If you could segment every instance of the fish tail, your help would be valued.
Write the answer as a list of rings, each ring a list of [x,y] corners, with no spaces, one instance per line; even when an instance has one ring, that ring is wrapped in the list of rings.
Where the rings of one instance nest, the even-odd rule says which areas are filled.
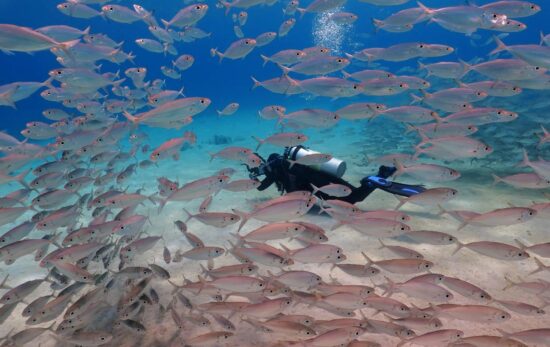
[[[375,33],[378,33],[379,29],[383,27],[385,23],[381,20],[379,20],[373,17],[372,19],[371,17],[371,21],[375,29]]]
[[[419,61],[418,62],[418,70],[422,70],[426,69],[426,65]],[[431,74],[429,70],[427,70],[427,76],[430,76]]]
[[[238,228],[237,233],[238,233],[247,222],[250,217],[250,214],[245,212],[234,209],[231,210],[241,218],[241,222]]]
[[[277,62],[277,66],[282,70],[283,76],[287,76],[288,74],[291,70],[290,68],[282,65],[278,63]]]
[[[60,43],[59,43],[58,47],[66,53],[73,61],[75,60],[74,57],[70,51],[70,49],[80,42],[80,38],[76,40],[68,41]]]
[[[396,286],[395,282],[394,282],[389,278],[386,276],[383,277],[387,280],[386,287],[386,288],[382,296],[391,297],[394,292],[395,292]]]
[[[268,57],[262,54],[260,54],[260,56],[263,60],[263,65],[261,66],[265,66],[270,60]]]
[[[501,290],[505,291],[510,288],[517,285],[518,283],[511,280],[508,276],[504,276],[504,278],[507,283],[507,285]]]
[[[253,90],[258,87],[261,86],[261,82],[260,82],[252,76],[251,75],[251,79],[252,79],[254,84],[253,85],[251,89]]]
[[[365,267],[369,266],[374,263],[373,262],[372,259],[369,258],[365,252],[361,251],[361,255],[365,258],[366,262]]]
[[[9,274],[6,274],[5,278],[4,278],[0,284],[0,288],[9,289],[11,289],[11,287],[7,285],[6,286],[7,279],[8,281]]]
[[[464,219],[461,222],[461,223],[457,229],[457,231],[461,230],[462,229],[468,225],[468,221]]]
[[[216,154],[214,153],[209,153],[208,154],[210,157],[209,163],[210,161],[211,163],[216,156]]]
[[[464,72],[463,76],[472,69],[472,65],[471,65],[465,61],[461,59],[458,59],[460,63],[463,67],[464,68]]]
[[[518,239],[514,239],[514,240],[522,250],[524,250],[528,248],[528,246],[526,245]]]
[[[183,222],[186,223],[191,219],[194,217],[193,216],[186,208],[183,208],[183,210],[187,216],[187,219]]]
[[[231,8],[231,3],[225,1],[221,1],[221,0],[218,2],[221,4],[225,7],[225,15],[229,15],[228,14]]]
[[[405,135],[406,134],[407,134],[413,131],[419,131],[419,129],[413,125],[408,123],[405,123],[406,129]]]
[[[387,248],[387,245],[381,240],[383,239],[378,238],[378,240],[381,245],[378,249],[382,249]]]
[[[499,328],[496,328],[496,329],[503,337],[507,338],[511,336],[511,334]]]
[[[522,162],[517,166],[530,166],[531,163],[528,157],[528,155],[526,150],[524,147],[523,152],[523,157]]]
[[[258,144],[255,150],[258,151],[261,146],[265,143],[265,140],[263,140],[255,136],[252,136],[252,138],[258,142]]]
[[[425,13],[426,14],[430,16],[434,14],[435,11],[434,10],[429,8],[423,4],[419,1],[417,1],[417,4]]]
[[[164,199],[160,199],[159,204],[158,210],[158,214],[160,214],[168,201],[168,197]]]
[[[165,27],[165,29],[168,29],[170,25],[170,22],[166,20],[162,19],[161,20],[162,23]]]
[[[493,39],[497,45],[497,46],[494,50],[490,52],[490,55],[493,55],[498,53],[502,51],[504,51],[508,49],[506,45],[496,36],[493,36]]]
[[[423,98],[411,93],[412,94],[408,94],[411,96],[412,100],[410,104],[414,104],[421,103],[423,100]]]
[[[406,167],[395,158],[394,157],[393,162],[397,170],[394,174],[394,178],[396,178],[400,176],[405,173],[405,171]]]
[[[534,275],[532,274],[538,273],[542,271],[550,269],[550,266],[545,265],[538,257],[535,257],[533,258],[537,266],[537,268],[533,271],[528,274],[530,275]]]
[[[398,205],[393,209],[395,210],[399,210],[399,208],[401,208],[407,201],[407,199],[403,197],[399,197],[396,195],[394,195],[399,201]]]
[[[16,176],[15,177],[16,181],[20,183],[21,185],[27,189],[31,190],[31,187],[25,182],[25,178],[32,170],[33,169],[29,169],[25,171]]]
[[[237,233],[231,233],[229,234],[237,239],[237,243],[235,246],[234,244],[230,242],[230,244],[232,247],[232,249],[243,246],[246,242],[245,238]]]
[[[491,185],[493,186],[499,183],[499,182],[503,182],[502,178],[501,178],[495,174],[492,174],[492,176],[494,180],[493,184]]]
[[[123,114],[125,118],[134,124],[137,124],[139,119],[139,118],[132,115],[127,111],[124,111]]]
[[[206,285],[206,282],[204,278],[200,275],[198,275],[198,278],[200,283],[200,287],[198,292],[196,293],[199,294],[200,294]]]
[[[313,189],[313,190],[311,194],[314,195],[320,190],[320,189],[313,184],[312,183],[310,184]]]
[[[457,247],[453,252],[451,255],[454,255],[459,251],[466,246],[465,244],[460,242],[460,241],[457,240],[456,243],[457,243]]]
[[[306,12],[306,9],[302,8],[296,8],[296,9],[300,14],[300,18],[304,18],[303,17]]]

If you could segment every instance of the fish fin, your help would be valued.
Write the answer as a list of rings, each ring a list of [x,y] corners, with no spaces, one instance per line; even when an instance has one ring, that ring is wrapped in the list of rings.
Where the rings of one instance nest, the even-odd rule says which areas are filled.
[[[497,47],[488,54],[493,55],[502,51],[508,50],[508,48],[497,36],[493,36],[493,39],[497,45]]]
[[[509,277],[505,275],[504,278],[507,283],[507,285],[501,290],[505,291],[510,288],[517,285],[519,283],[512,281]]]

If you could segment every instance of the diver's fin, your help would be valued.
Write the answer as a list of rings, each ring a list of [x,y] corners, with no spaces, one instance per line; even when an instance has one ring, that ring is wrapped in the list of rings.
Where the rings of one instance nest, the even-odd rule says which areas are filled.
[[[370,176],[366,178],[371,184],[377,188],[393,194],[404,196],[408,197],[414,195],[421,193],[427,189],[420,185],[411,185],[395,182],[376,176]]]

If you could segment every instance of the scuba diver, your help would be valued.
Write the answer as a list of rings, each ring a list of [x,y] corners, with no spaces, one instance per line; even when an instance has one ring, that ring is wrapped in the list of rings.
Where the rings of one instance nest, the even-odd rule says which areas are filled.
[[[262,164],[256,168],[247,167],[251,179],[258,180],[258,176],[266,176],[257,188],[261,192],[275,183],[281,194],[296,191],[316,191],[315,195],[324,200],[336,199],[348,202],[353,204],[362,201],[377,188],[394,194],[408,197],[427,190],[421,185],[410,185],[394,182],[386,179],[396,173],[396,167],[380,166],[378,173],[373,176],[367,176],[362,179],[358,188],[341,178],[346,169],[346,163],[336,158],[316,167],[299,164],[293,161],[306,155],[318,153],[301,146],[285,148],[284,154],[272,153],[266,161],[256,153],[262,159]],[[351,193],[344,197],[335,197],[319,191],[314,187],[323,187],[329,184],[340,184],[350,188]]]

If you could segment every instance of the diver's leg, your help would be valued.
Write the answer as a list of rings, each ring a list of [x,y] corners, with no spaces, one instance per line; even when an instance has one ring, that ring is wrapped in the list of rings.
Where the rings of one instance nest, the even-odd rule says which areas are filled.
[[[346,197],[340,198],[339,199],[350,203],[354,203],[362,201],[378,187],[368,180],[369,175],[360,181],[360,187],[355,188],[348,183],[348,187],[352,188],[352,193]],[[380,166],[377,176],[383,178],[391,177],[394,173],[398,170],[394,167]]]

